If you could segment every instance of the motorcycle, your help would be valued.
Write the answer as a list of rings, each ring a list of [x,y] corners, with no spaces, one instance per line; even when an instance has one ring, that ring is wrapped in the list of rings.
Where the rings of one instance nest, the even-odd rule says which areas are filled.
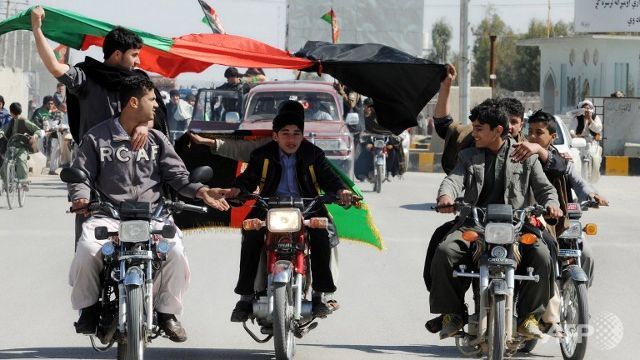
[[[478,282],[478,296],[474,296],[476,313],[467,317],[467,331],[461,330],[455,336],[457,349],[465,356],[486,355],[488,359],[499,360],[516,352],[526,339],[516,333],[517,320],[514,313],[516,298],[515,281],[539,281],[539,275],[534,275],[531,267],[527,268],[527,275],[516,275],[515,271],[518,264],[519,250],[519,242],[526,245],[534,244],[540,236],[529,222],[530,218],[542,216],[545,212],[544,208],[538,205],[514,210],[511,205],[491,204],[485,208],[477,207],[467,204],[458,199],[453,206],[464,216],[471,219],[475,225],[474,229],[463,232],[463,239],[471,242],[472,251],[477,257],[478,272],[468,271],[466,265],[459,265],[460,270],[453,272],[453,278],[469,278]]]
[[[583,227],[581,222],[582,212],[590,208],[599,206],[596,200],[589,200],[579,203],[567,203],[567,210],[570,226],[558,238],[559,251],[558,256],[558,265],[555,270],[561,297],[560,314],[560,324],[565,336],[560,339],[560,347],[564,360],[582,360],[586,355],[589,316],[588,309],[588,289],[589,277],[582,268],[581,259],[581,244],[585,239],[585,235],[597,235],[597,225],[592,223],[587,224]],[[529,340],[520,352],[531,352],[536,345],[537,340]]]
[[[243,230],[257,230],[267,227],[260,268],[266,272],[266,284],[260,270],[257,281],[263,284],[265,291],[253,301],[253,311],[250,316],[251,322],[260,325],[260,333],[267,336],[261,339],[243,322],[243,328],[257,343],[264,343],[273,338],[276,359],[294,359],[296,338],[301,338],[318,325],[312,313],[311,291],[309,274],[310,266],[309,242],[306,229],[326,229],[330,223],[326,217],[306,217],[318,211],[323,204],[335,203],[338,198],[334,195],[323,195],[312,198],[302,198],[280,197],[267,198],[254,194],[241,194],[235,199],[227,199],[231,204],[238,205],[247,201],[255,201],[254,205],[267,211],[266,221],[259,219],[246,219],[243,223]],[[354,199],[353,204],[357,206],[360,199]]]
[[[377,135],[371,134],[369,135],[361,135],[359,140],[363,143],[372,143],[371,151],[373,156],[373,176],[372,181],[374,185],[373,191],[380,193],[382,184],[386,178],[387,145],[390,136],[382,135]]]
[[[194,206],[178,201],[174,202],[162,199],[154,210],[149,202],[122,202],[118,207],[95,196],[96,201],[91,202],[88,207],[88,211],[93,214],[101,214],[121,221],[117,232],[110,232],[105,226],[95,227],[95,237],[99,240],[111,239],[101,247],[104,266],[100,276],[100,319],[96,333],[90,336],[92,346],[96,351],[104,352],[117,343],[117,360],[139,360],[144,358],[144,349],[154,339],[164,334],[157,324],[157,315],[153,309],[153,281],[155,272],[162,271],[162,264],[171,247],[167,240],[176,236],[176,227],[171,224],[164,224],[160,230],[154,225],[158,223],[163,224],[174,212],[187,211],[206,213],[207,207]],[[64,168],[59,176],[65,183],[86,183],[97,196],[97,190],[89,183],[86,173],[76,168]],[[212,171],[208,166],[191,171],[190,182],[202,182],[211,178]],[[96,338],[105,346],[96,345]]]

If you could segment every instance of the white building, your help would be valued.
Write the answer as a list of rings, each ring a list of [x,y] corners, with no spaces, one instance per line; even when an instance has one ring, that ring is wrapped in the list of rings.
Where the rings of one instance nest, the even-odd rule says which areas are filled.
[[[620,90],[630,97],[637,96],[640,84],[640,36],[605,35],[585,34],[580,36],[521,40],[517,44],[521,46],[538,46],[541,52],[540,65],[540,97],[545,111],[558,114],[574,108],[578,102],[587,97],[608,96],[615,91]]]

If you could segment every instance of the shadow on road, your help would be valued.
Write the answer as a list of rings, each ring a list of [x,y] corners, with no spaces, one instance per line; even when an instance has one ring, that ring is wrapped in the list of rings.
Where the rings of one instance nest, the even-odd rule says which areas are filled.
[[[145,349],[145,359],[186,359],[193,360],[216,359],[271,359],[274,353],[262,350],[229,349],[175,348],[151,348]],[[49,347],[47,348],[32,348],[10,349],[0,350],[0,359],[110,359],[114,359],[117,357],[115,348],[103,353],[99,353],[90,348],[61,348]]]
[[[426,357],[438,357],[455,358],[461,356],[455,346],[418,345],[339,345],[333,344],[329,345],[317,344],[301,344],[301,346],[310,347],[323,347],[335,349],[344,349],[355,350],[367,353],[376,354],[394,354],[403,353],[423,356]]]
[[[401,205],[400,208],[408,210],[419,211],[435,211],[431,208],[437,204],[434,203],[421,203],[417,204],[411,204]]]

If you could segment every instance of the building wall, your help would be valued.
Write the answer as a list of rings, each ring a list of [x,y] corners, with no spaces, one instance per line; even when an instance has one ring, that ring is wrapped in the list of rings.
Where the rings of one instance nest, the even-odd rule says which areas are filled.
[[[6,103],[5,105],[7,109],[11,103],[18,102],[22,105],[23,111],[26,117],[27,111],[27,106],[29,95],[29,82],[28,75],[20,69],[17,69],[0,67],[0,89],[0,93],[4,98]]]
[[[574,108],[579,101],[588,96],[608,96],[617,90],[621,90],[628,96],[637,96],[640,83],[640,38],[618,39],[576,38],[541,43],[541,65],[540,78],[541,100],[553,98],[553,112],[557,114],[566,112]],[[549,88],[545,86],[549,75],[553,78],[555,86],[553,92],[553,96],[546,96]],[[585,88],[587,84],[584,80],[588,81],[588,92]],[[548,104],[543,105],[548,109]]]

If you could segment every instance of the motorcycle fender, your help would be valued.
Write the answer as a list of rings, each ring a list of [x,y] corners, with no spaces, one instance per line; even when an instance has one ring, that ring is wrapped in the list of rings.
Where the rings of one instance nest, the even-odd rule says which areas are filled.
[[[489,286],[491,293],[495,294],[496,295],[508,295],[508,288],[507,283],[505,280],[499,279],[494,279],[496,280],[492,280]]]
[[[588,282],[588,277],[587,275],[581,267],[577,265],[571,265],[563,269],[563,279],[566,279],[565,280],[569,278],[573,279],[575,281],[584,282]]]
[[[376,165],[384,165],[385,160],[384,157],[385,156],[377,156],[376,159]]]
[[[272,283],[286,283],[290,282],[292,275],[293,265],[289,262],[277,262],[274,266],[272,274]]]
[[[142,286],[144,283],[144,274],[142,270],[138,267],[130,267],[126,272],[126,274],[124,278],[124,285],[137,285]]]

